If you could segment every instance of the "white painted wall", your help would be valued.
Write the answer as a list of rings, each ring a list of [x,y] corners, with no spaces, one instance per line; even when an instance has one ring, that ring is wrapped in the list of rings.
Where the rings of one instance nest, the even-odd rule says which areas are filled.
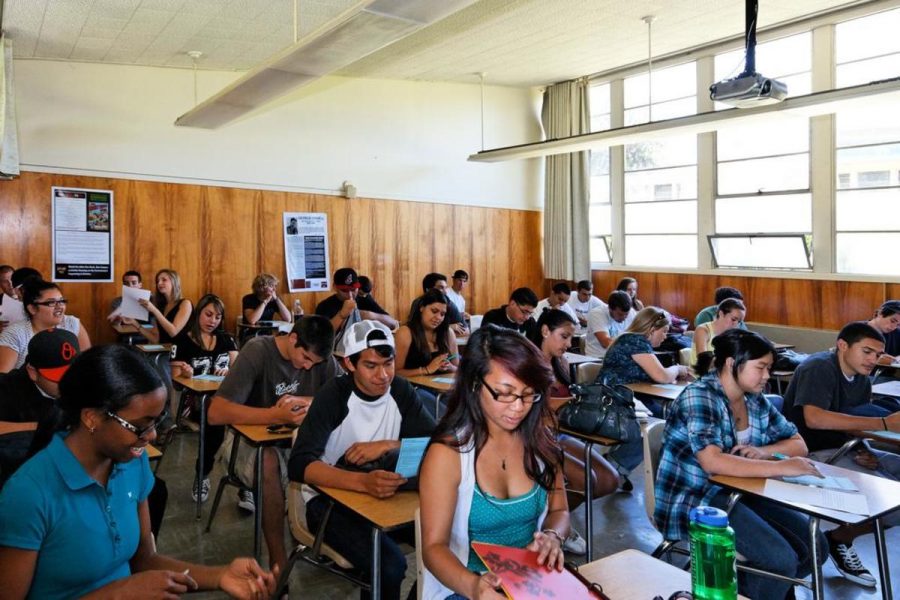
[[[214,131],[173,126],[175,119],[193,106],[193,74],[190,70],[17,59],[14,63],[22,170],[108,175],[118,177],[335,194],[345,179],[353,183],[362,197],[533,209],[542,207],[542,161],[538,159],[489,164],[469,163],[466,156],[481,149],[480,85],[329,77],[286,96],[254,114]],[[485,148],[504,146],[540,140],[538,90],[488,86],[485,91]],[[199,71],[198,96],[201,101],[235,79],[236,73]]]

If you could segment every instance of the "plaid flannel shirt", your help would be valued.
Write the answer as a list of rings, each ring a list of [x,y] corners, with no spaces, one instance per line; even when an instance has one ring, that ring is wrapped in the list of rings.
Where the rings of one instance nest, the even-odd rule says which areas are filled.
[[[708,503],[722,488],[709,483],[709,476],[700,465],[695,455],[711,444],[717,446],[727,453],[737,444],[732,411],[717,374],[711,373],[688,386],[670,406],[665,427],[660,461],[655,484],[655,507],[654,518],[664,538],[668,540],[683,540],[688,538],[688,518],[691,508]],[[745,394],[747,404],[752,446],[763,446],[794,436],[798,430],[761,394]]]

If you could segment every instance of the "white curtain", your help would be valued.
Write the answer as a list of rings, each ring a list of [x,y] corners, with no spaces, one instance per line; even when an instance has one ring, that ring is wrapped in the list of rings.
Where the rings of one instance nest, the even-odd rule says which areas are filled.
[[[573,280],[590,279],[589,234],[588,212],[590,175],[589,168],[589,152],[584,151],[546,157],[544,205],[544,253],[545,277],[551,279]],[[556,84],[546,89],[543,96],[542,116],[545,138],[549,140],[583,134],[590,132],[590,119],[588,83],[586,79]]]
[[[19,175],[19,158],[15,104],[15,96],[13,82],[13,54],[11,41],[4,37],[0,39],[3,55],[0,64],[0,177],[10,177]]]

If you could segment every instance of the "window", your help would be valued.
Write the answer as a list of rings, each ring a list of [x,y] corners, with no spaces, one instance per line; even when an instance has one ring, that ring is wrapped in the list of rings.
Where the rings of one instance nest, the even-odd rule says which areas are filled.
[[[809,244],[809,236],[795,235],[734,235],[728,236],[714,235],[709,237],[710,246],[716,267],[767,269],[811,269],[812,265]]]
[[[900,36],[896,35],[900,27],[900,9],[895,9],[836,24],[835,29],[836,87],[845,87],[897,76],[900,71]]]
[[[590,259],[591,263],[610,263],[612,259],[611,252],[611,237],[612,233],[609,164],[609,149],[590,151],[590,203],[589,207]],[[592,85],[590,89],[591,131],[602,131],[610,128],[610,84]]]

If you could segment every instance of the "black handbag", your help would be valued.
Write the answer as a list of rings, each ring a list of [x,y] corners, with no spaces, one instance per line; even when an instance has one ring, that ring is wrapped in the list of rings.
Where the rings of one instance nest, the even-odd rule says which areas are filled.
[[[623,385],[610,386],[602,383],[585,384],[572,384],[569,389],[574,398],[561,408],[558,414],[560,426],[576,432],[610,438],[624,442],[636,441],[641,439],[640,427],[636,417],[633,391]]]

